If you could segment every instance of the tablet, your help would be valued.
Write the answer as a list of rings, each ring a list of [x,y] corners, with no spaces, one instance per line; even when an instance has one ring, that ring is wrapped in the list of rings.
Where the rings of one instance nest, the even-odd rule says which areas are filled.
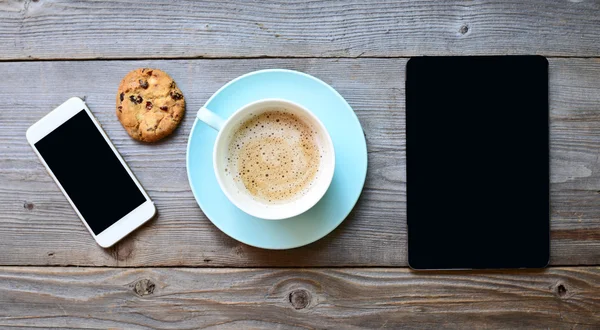
[[[549,263],[549,126],[548,103],[548,61],[542,56],[484,56],[480,57],[418,57],[409,59],[406,69],[406,142],[408,257],[410,268],[421,269],[541,268]]]

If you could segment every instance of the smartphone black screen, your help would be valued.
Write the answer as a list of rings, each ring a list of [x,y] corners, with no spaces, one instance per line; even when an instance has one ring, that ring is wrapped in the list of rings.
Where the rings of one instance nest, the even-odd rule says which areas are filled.
[[[127,172],[101,134],[86,111],[82,110],[36,143],[35,147],[69,196],[96,236],[146,201],[145,197]]]
[[[548,61],[540,56],[492,56],[488,57],[423,57],[410,59],[407,65],[406,88],[407,215],[409,264],[416,269],[545,267],[549,259],[549,134],[548,99]]]

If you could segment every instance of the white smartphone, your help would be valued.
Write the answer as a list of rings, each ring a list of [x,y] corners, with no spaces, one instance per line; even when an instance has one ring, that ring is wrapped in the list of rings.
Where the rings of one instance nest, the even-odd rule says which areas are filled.
[[[156,211],[155,206],[86,105],[81,99],[73,97],[55,109],[29,128],[26,133],[27,139],[45,167],[98,244],[105,248],[111,246],[153,217]]]

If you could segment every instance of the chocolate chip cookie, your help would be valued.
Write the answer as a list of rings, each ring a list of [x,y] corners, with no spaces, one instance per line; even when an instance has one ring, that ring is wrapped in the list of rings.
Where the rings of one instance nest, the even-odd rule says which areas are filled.
[[[131,137],[137,140],[147,142],[155,142],[171,134],[182,120],[185,110],[185,100],[181,91],[171,77],[166,73],[158,69],[140,68],[130,72],[123,78],[118,89],[116,103],[117,107],[116,113],[119,120]]]

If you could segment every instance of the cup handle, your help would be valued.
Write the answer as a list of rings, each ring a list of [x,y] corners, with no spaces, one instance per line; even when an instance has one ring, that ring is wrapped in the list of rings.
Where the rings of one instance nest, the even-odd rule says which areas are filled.
[[[219,131],[221,130],[225,122],[221,117],[215,114],[215,113],[204,107],[202,107],[198,110],[197,114],[197,118],[216,130]]]

